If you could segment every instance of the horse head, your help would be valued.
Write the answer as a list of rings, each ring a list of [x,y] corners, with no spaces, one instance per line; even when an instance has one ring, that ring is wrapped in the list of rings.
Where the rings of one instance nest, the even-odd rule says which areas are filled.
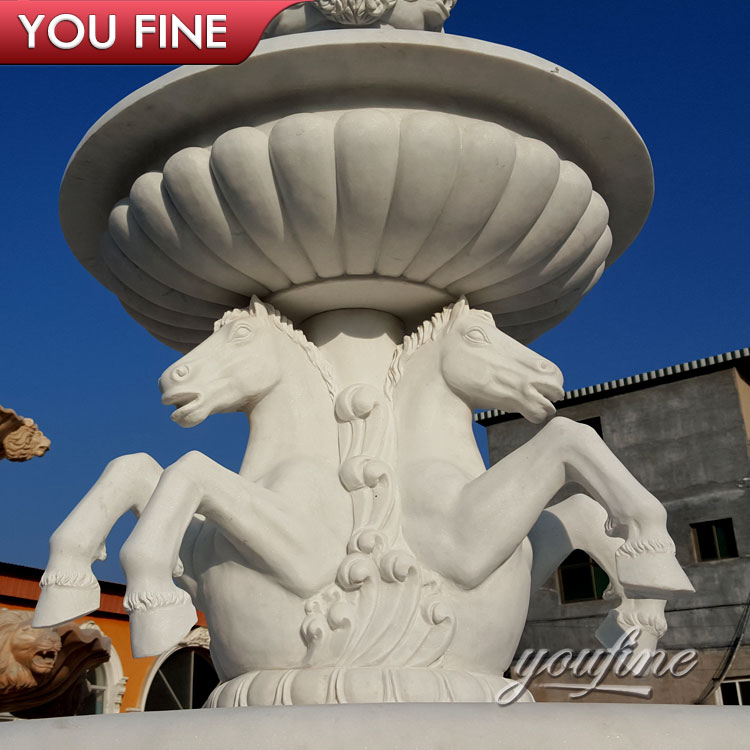
[[[562,374],[556,365],[531,350],[497,328],[490,312],[471,308],[463,296],[454,304],[447,307],[422,324],[416,332],[407,337],[394,358],[389,375],[391,390],[399,379],[407,361],[421,349],[433,349],[435,364],[449,389],[473,409],[491,407],[522,414],[529,422],[540,423],[556,411],[552,403],[564,395]]]
[[[564,394],[562,373],[556,365],[517,341],[497,328],[490,313],[470,308],[464,297],[451,307],[448,323],[441,338],[441,366],[443,377],[450,388],[473,408],[491,407],[522,414],[529,422],[540,423],[556,412],[552,402],[562,398]]]
[[[329,373],[324,362],[318,358],[316,349],[274,308],[253,296],[249,308],[230,310],[214,324],[214,333],[166,370],[158,380],[163,403],[177,407],[170,417],[183,427],[195,426],[212,414],[249,410],[280,383],[289,373],[299,376],[299,365],[290,359],[293,352],[308,365],[316,364],[330,392],[332,385],[328,382]],[[300,352],[305,352],[308,357],[300,356]]]

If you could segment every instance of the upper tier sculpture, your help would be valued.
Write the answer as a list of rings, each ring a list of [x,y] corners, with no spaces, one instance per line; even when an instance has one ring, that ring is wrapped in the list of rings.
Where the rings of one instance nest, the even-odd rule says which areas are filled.
[[[376,27],[433,31],[441,31],[455,3],[450,0],[314,0],[293,6],[279,14],[269,25],[265,33],[265,37],[271,37],[302,32],[357,27]]]
[[[219,412],[242,411],[250,418],[250,441],[237,474],[195,451],[165,469],[145,453],[115,459],[53,536],[35,623],[47,626],[96,609],[100,593],[91,569],[115,520],[131,509],[140,518],[122,551],[134,654],[158,654],[179,640],[204,610],[211,634],[211,653],[222,682],[208,699],[211,706],[398,701],[492,701],[501,690],[526,618],[529,597],[573,548],[586,550],[608,571],[614,607],[597,634],[608,646],[632,626],[640,628],[639,649],[652,648],[664,630],[665,597],[693,589],[674,556],[663,505],[635,480],[590,428],[553,416],[563,383],[559,368],[524,345],[567,316],[638,232],[648,212],[653,189],[649,156],[631,124],[606,97],[571,74],[523,52],[445,35],[392,29],[409,9],[422,14],[419,28],[439,28],[449,5],[398,0],[396,4],[307,5],[286,12],[252,56],[240,66],[175,71],[126,100],[93,127],[70,162],[61,191],[62,228],[81,262],[120,299],[128,313],[158,339],[187,354],[161,375],[160,388],[177,424],[190,427]],[[472,435],[472,410],[482,406],[514,411],[543,426],[534,438],[486,472]],[[321,11],[347,24],[361,11],[372,28],[285,35],[295,22]],[[579,488],[561,503],[545,506],[573,481]]]

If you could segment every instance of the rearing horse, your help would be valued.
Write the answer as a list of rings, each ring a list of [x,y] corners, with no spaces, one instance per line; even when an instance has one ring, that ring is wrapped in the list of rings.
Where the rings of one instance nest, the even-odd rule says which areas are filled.
[[[292,666],[302,660],[306,649],[299,635],[305,600],[333,580],[351,534],[352,512],[348,494],[339,481],[338,433],[333,407],[335,387],[330,370],[317,349],[272,307],[254,298],[248,309],[226,312],[211,336],[168,369],[159,379],[164,403],[178,407],[171,417],[184,428],[196,425],[213,413],[243,411],[249,416],[251,437],[238,474],[225,468],[200,453],[192,451],[164,470],[151,457],[141,454],[115,459],[54,535],[35,624],[42,625],[81,615],[98,607],[98,588],[89,569],[116,519],[131,509],[141,517],[119,555],[128,580],[125,604],[130,613],[133,650],[137,657],[159,653],[179,640],[196,620],[191,598],[206,614],[212,637],[212,654],[222,680],[255,669]],[[174,586],[172,572],[189,595]],[[235,632],[236,622],[243,622],[242,633]]]
[[[562,374],[553,364],[497,329],[490,313],[471,309],[463,298],[422,324],[396,351],[385,386],[393,401],[399,460],[397,470],[402,496],[405,537],[419,559],[453,587],[454,607],[460,620],[452,656],[477,669],[495,663],[495,670],[504,670],[512,657],[526,618],[534,555],[528,538],[548,503],[569,481],[582,485],[590,497],[579,495],[572,499],[569,515],[579,515],[580,507],[602,507],[591,514],[593,550],[609,570],[619,592],[638,597],[662,596],[667,592],[694,590],[674,557],[674,545],[666,530],[666,510],[625,468],[592,428],[555,415],[554,401],[563,397]],[[491,406],[520,414],[533,423],[548,421],[533,438],[486,471],[472,434],[473,409]],[[556,550],[537,555],[546,573],[534,572],[535,583],[542,581],[566,553],[566,543],[558,540]],[[659,602],[650,605],[650,614],[658,616]],[[549,530],[552,507],[542,520]],[[537,526],[537,540],[546,538]],[[565,527],[564,511],[558,521]]]

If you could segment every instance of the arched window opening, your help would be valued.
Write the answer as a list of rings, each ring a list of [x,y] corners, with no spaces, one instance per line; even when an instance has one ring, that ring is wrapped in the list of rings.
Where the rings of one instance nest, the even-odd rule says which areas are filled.
[[[154,675],[148,690],[144,710],[149,711],[190,709],[202,707],[211,692],[218,683],[219,679],[211,661],[209,653],[206,649],[199,647],[190,647],[180,649],[169,655],[161,664]]]
[[[109,687],[105,665],[100,665],[95,668],[87,671],[84,676],[87,694],[83,699],[77,712],[79,715],[98,714],[107,713],[105,704],[108,687]]]

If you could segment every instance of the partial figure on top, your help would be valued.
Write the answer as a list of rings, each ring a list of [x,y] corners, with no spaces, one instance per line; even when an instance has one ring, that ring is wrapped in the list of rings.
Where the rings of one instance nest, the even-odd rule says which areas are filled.
[[[414,30],[440,32],[455,4],[455,0],[311,0],[288,8],[275,17],[266,30],[264,37],[273,37],[304,32],[356,27],[409,29]]]

